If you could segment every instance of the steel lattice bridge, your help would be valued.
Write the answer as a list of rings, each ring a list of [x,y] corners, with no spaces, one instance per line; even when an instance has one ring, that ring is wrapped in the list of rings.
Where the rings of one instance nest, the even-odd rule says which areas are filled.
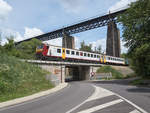
[[[38,39],[42,41],[45,41],[61,37],[63,37],[64,32],[65,33],[69,35],[85,31],[93,29],[100,27],[105,26],[109,23],[107,22],[113,21],[117,22],[116,21],[117,18],[116,18],[119,14],[123,13],[128,9],[122,9],[124,10],[120,10],[112,13],[107,14],[94,18],[81,22],[80,22],[76,24],[72,25],[56,30],[55,30],[51,32],[47,33],[34,37],[18,42],[17,42],[18,44],[25,41],[28,41],[34,38]]]

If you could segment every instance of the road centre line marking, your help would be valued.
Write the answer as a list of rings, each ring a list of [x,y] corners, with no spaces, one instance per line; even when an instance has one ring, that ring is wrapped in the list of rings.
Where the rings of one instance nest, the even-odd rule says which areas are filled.
[[[142,113],[140,112],[139,111],[135,109],[136,110],[134,110],[129,113]]]
[[[119,99],[112,101],[104,104],[93,107],[79,112],[77,113],[91,113],[102,109],[116,104],[123,102],[125,100]]]

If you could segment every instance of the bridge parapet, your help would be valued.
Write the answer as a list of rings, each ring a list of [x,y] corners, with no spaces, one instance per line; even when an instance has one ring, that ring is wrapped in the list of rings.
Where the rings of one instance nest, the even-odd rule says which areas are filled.
[[[92,66],[99,67],[105,65],[103,64],[98,64],[90,63],[86,63],[72,62],[67,62],[53,61],[49,61],[35,60],[21,60],[29,63],[43,64],[56,65],[58,65],[71,66],[69,65],[74,66]]]

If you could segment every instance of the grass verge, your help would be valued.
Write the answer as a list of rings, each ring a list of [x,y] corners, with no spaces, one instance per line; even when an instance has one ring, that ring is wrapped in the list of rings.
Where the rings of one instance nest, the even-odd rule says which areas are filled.
[[[122,79],[123,78],[123,74],[122,74],[116,70],[114,69],[110,66],[102,66],[104,67],[100,67],[97,71],[96,73],[110,73],[111,71],[113,78],[114,79]]]
[[[130,82],[131,85],[135,85],[144,86],[149,86],[150,88],[150,78],[139,78],[137,79],[136,79]]]
[[[52,88],[53,86],[50,82],[45,79],[45,75],[49,73],[43,70],[39,67],[34,65],[19,61],[19,60],[14,57],[10,56],[5,55],[7,54],[1,54],[0,52],[0,102],[2,102],[13,99],[26,96],[29,95],[42,91]]]

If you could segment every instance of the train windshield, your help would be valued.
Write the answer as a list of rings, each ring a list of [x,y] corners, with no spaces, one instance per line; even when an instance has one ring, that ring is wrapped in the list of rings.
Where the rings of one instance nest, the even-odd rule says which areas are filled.
[[[44,45],[41,45],[36,48],[38,49],[43,49]]]

